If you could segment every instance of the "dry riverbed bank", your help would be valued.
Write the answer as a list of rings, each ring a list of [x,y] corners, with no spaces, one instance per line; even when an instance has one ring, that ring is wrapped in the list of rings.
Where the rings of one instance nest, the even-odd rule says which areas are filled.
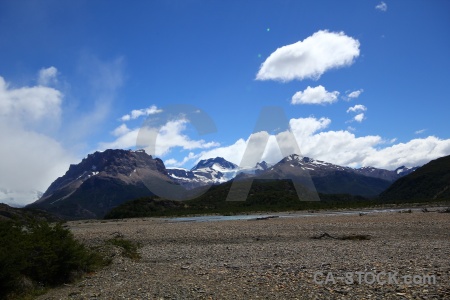
[[[211,222],[173,222],[162,219],[134,219],[114,221],[81,221],[69,222],[68,226],[77,238],[89,245],[103,245],[105,240],[119,236],[140,244],[140,259],[134,260],[122,256],[117,248],[111,265],[72,284],[50,291],[38,299],[450,299],[450,213],[412,211],[412,213],[370,213],[361,215],[336,215],[265,219]]]

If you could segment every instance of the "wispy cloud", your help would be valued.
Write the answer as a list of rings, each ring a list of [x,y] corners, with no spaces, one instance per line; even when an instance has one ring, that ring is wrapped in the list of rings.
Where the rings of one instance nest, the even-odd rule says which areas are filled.
[[[321,85],[316,87],[312,87],[308,86],[304,91],[300,91],[294,94],[291,100],[291,104],[330,104],[335,102],[338,100],[339,92],[337,91],[329,92]]]
[[[86,94],[90,101],[85,101],[85,103],[90,103],[90,107],[77,107],[77,118],[72,121],[66,135],[71,141],[83,141],[87,136],[99,131],[103,128],[102,124],[110,115],[112,106],[116,100],[119,89],[124,85],[124,57],[118,57],[109,61],[100,60],[97,56],[85,53],[82,57],[79,63],[79,72],[85,79],[88,84],[89,88]]]
[[[375,6],[375,10],[376,9],[383,12],[387,11],[388,8],[386,3],[384,2],[380,2],[379,4]]]
[[[358,40],[348,36],[343,32],[330,32],[326,30],[321,30],[302,41],[279,48],[268,57],[261,66],[256,78],[258,80],[275,80],[282,81],[301,80],[310,78],[318,80],[322,74],[331,69],[338,68],[351,65],[360,53],[359,48],[360,44]]]
[[[415,134],[419,134],[423,133],[428,129],[423,129],[415,131]]]
[[[142,116],[148,116],[154,114],[156,114],[162,112],[162,110],[157,108],[155,105],[153,105],[148,108],[135,110],[132,110],[130,113],[123,116],[121,118],[122,121],[127,121],[136,119]]]

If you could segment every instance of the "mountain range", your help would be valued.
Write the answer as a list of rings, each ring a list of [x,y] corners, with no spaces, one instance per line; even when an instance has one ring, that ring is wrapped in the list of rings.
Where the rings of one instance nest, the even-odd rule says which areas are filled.
[[[240,180],[252,178],[276,180],[290,178],[297,178],[310,177],[319,193],[332,194],[347,194],[374,197],[390,186],[392,182],[412,172],[417,168],[401,167],[393,171],[379,169],[370,167],[355,169],[336,165],[322,161],[296,155],[289,155],[273,166],[263,161],[250,168],[242,168],[220,157],[199,161],[197,165],[190,170],[175,168],[167,169],[162,161],[149,155],[143,150],[110,150],[102,152],[96,152],[87,156],[79,164],[71,165],[65,175],[55,180],[39,200],[27,206],[44,210],[66,219],[101,218],[113,208],[124,202],[132,199],[154,195],[145,185],[142,179],[150,180],[157,179],[175,186],[183,186],[187,191],[194,190],[207,185],[217,185],[233,180]]]

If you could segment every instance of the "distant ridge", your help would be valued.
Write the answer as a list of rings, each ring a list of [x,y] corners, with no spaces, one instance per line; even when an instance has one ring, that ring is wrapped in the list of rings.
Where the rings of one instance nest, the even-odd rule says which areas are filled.
[[[395,182],[385,191],[380,195],[380,199],[384,201],[399,201],[406,202],[420,200],[450,200],[450,156],[446,156],[432,161],[419,168],[412,173],[399,179]]]
[[[324,193],[349,193],[355,195],[361,195],[367,197],[374,197],[378,195],[383,191],[393,182],[399,178],[412,172],[417,168],[400,167],[395,170],[388,170],[371,167],[365,167],[357,169],[341,166],[307,157],[292,154],[284,158],[275,165],[270,165],[264,161],[257,163],[255,167],[251,168],[242,168],[220,157],[202,160],[190,170],[177,168],[167,169],[169,175],[174,181],[188,189],[193,189],[200,186],[215,184],[221,184],[235,178],[241,179],[246,178],[281,179],[292,177],[310,176],[316,186],[317,191]]]

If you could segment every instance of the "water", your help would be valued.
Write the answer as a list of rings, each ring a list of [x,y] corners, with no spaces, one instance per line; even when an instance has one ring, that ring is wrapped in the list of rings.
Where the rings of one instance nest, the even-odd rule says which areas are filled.
[[[304,211],[288,213],[259,214],[238,215],[228,216],[218,215],[183,217],[165,218],[164,220],[168,222],[205,222],[222,221],[245,220],[254,220],[262,218],[269,218],[273,217],[282,218],[309,217],[322,216],[345,215],[373,214],[376,213],[389,213],[402,211],[410,209],[410,208],[388,208],[384,209],[372,209],[341,211],[320,211],[312,212]],[[422,210],[420,208],[411,208],[413,212]]]

